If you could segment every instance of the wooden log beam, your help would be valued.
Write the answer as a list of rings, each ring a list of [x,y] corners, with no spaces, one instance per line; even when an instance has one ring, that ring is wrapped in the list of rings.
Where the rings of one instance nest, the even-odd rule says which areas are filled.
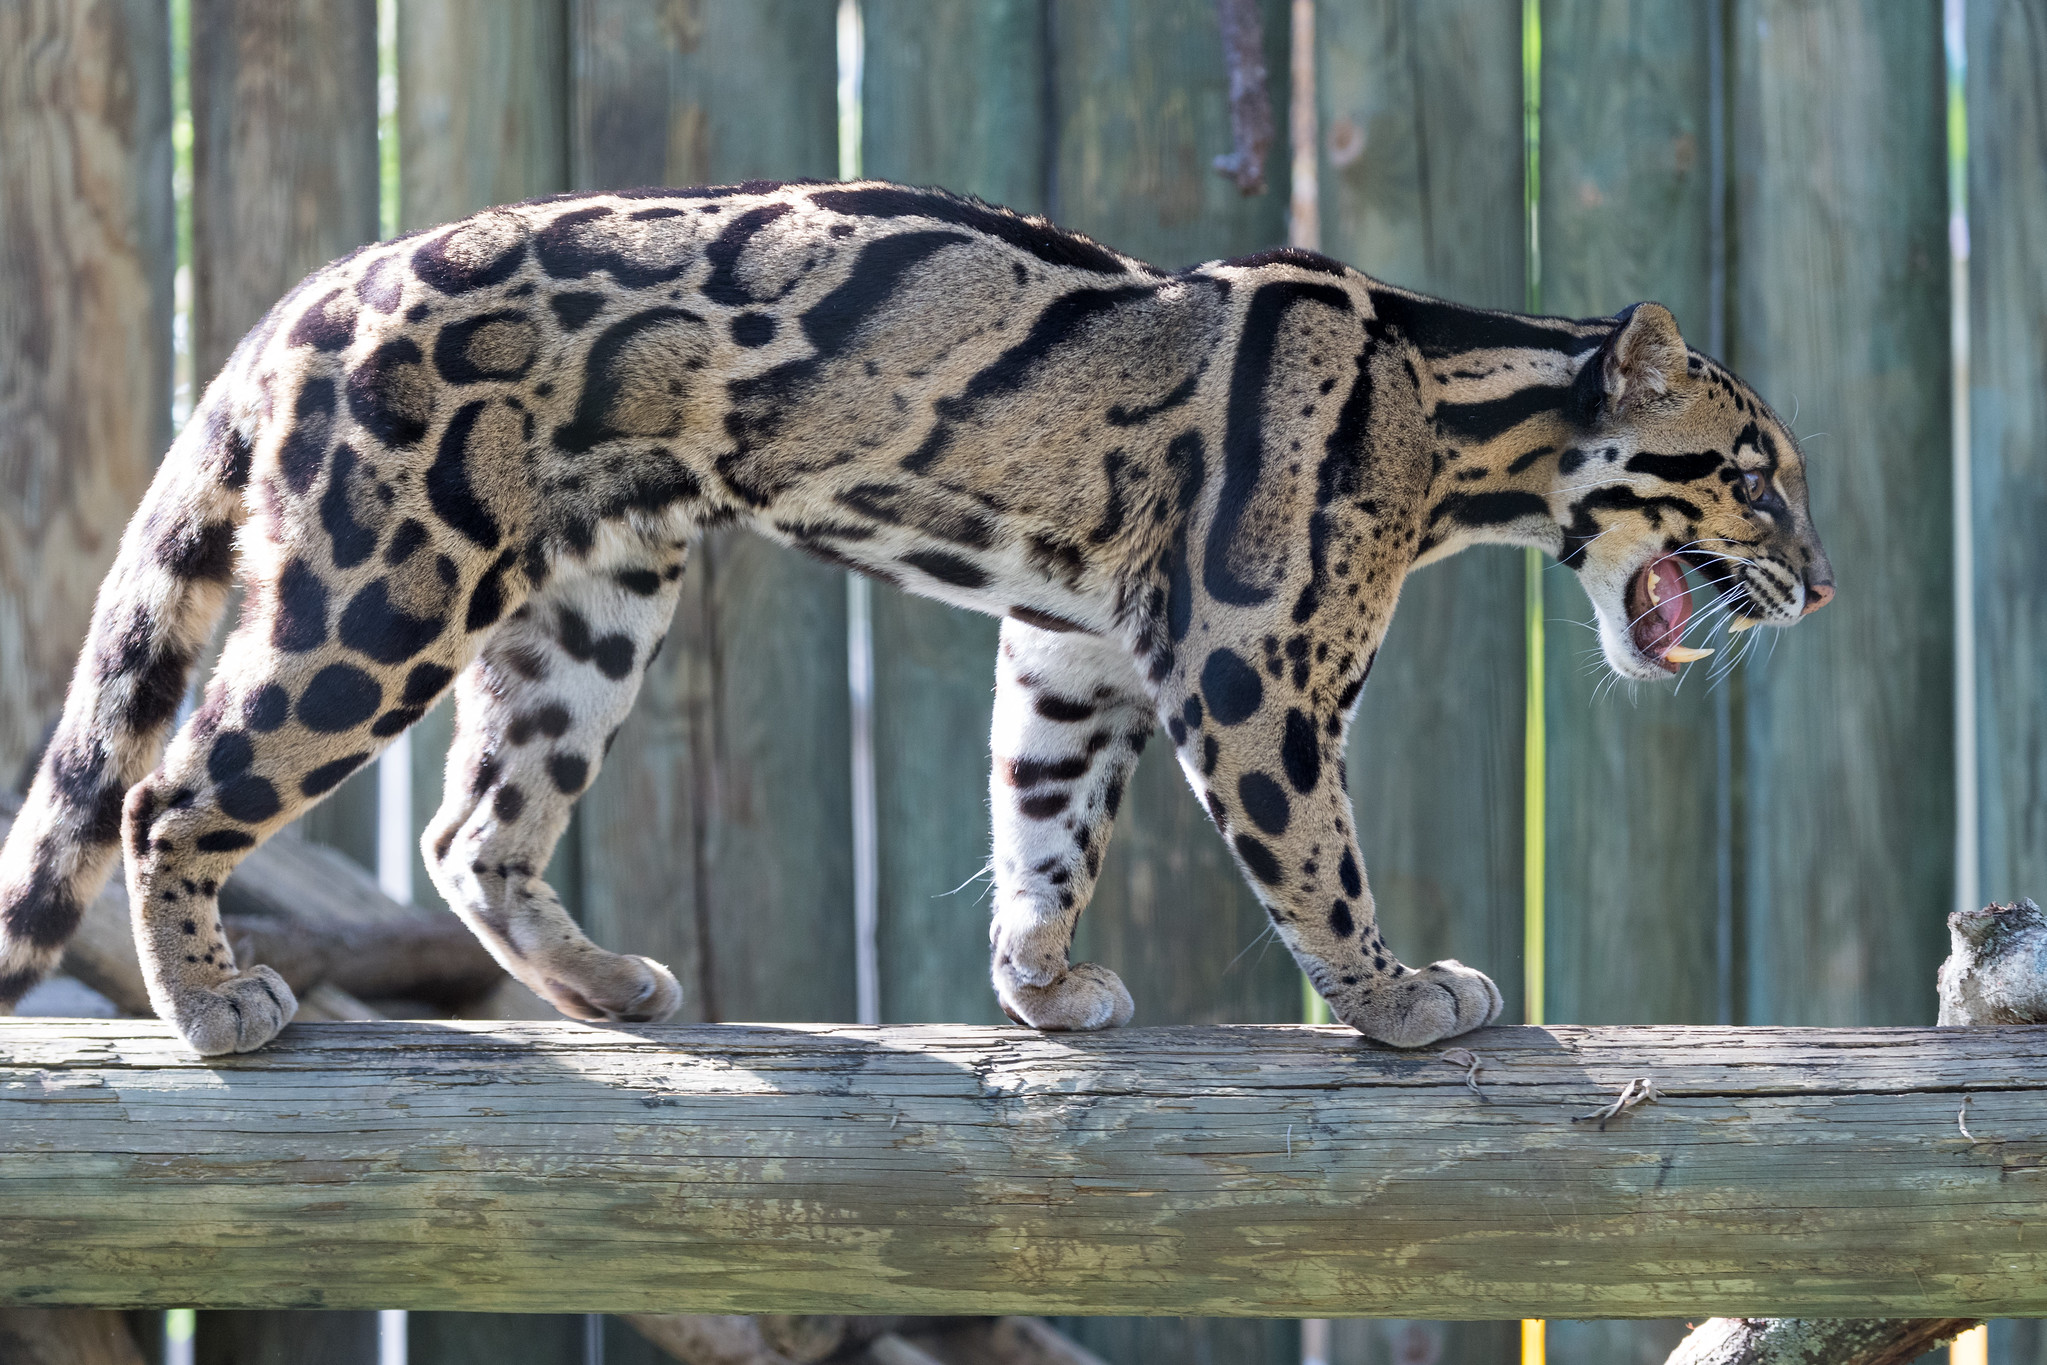
[[[594,1028],[560,1022],[294,1025],[273,1048],[247,1057],[198,1059],[152,1022],[0,1020],[0,1303],[67,1306],[390,1307],[531,1311],[1383,1315],[1441,1318],[2047,1314],[2047,1076],[2036,1028],[1922,1029],[1500,1028],[1461,1041],[1484,1060],[1476,1093],[1444,1053],[1393,1053],[1338,1029],[1242,1026],[1051,1036],[995,1028],[760,1026]],[[1661,1096],[1600,1124],[1579,1120],[1646,1076]]]

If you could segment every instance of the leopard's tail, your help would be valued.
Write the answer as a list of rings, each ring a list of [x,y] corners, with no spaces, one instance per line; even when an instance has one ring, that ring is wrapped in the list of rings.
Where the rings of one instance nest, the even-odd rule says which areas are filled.
[[[185,693],[191,669],[224,610],[233,573],[236,530],[247,517],[241,492],[248,479],[251,446],[231,415],[225,376],[209,389],[165,459],[122,539],[115,562],[100,589],[61,719],[0,855],[0,1015],[9,1014],[22,996],[54,967],[84,912],[119,859],[125,794],[158,762]]]

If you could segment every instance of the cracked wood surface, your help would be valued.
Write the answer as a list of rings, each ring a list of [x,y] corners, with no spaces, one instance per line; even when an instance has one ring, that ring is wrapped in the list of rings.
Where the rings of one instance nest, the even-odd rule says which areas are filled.
[[[265,1052],[226,1060],[191,1057],[156,1022],[0,1020],[0,1303],[79,1306],[364,1307],[670,1312],[1107,1313],[1472,1317],[2035,1315],[2047,1313],[2047,1173],[2047,1078],[2032,1029],[1498,1028],[1457,1040],[1485,1058],[1479,1095],[1436,1052],[1392,1053],[1336,1028],[1201,1027],[1065,1036],[976,1027],[677,1026],[600,1029],[566,1023],[298,1024]],[[1574,1121],[1643,1075],[1661,1096],[1606,1125]]]

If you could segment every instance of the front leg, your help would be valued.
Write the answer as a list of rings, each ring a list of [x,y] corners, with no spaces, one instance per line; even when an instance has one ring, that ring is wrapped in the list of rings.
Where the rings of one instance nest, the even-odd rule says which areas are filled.
[[[991,803],[994,837],[995,912],[991,929],[992,979],[1004,1012],[1020,1023],[1046,1030],[1089,1030],[1123,1025],[1132,1016],[1132,1001],[1119,979],[1105,966],[1068,963],[1071,936],[1093,889],[1112,824],[1133,766],[1156,720],[1128,651],[1094,635],[1051,631],[1006,618],[1002,625],[992,739]]]
[[[1399,962],[1381,938],[1355,835],[1343,758],[1348,704],[1316,704],[1314,689],[1285,690],[1284,668],[1264,677],[1242,660],[1258,653],[1223,649],[1199,677],[1173,677],[1162,705],[1183,769],[1283,940],[1336,1017],[1370,1038],[1398,1047],[1419,1047],[1490,1023],[1503,1007],[1499,990],[1486,976],[1451,959],[1416,970]]]

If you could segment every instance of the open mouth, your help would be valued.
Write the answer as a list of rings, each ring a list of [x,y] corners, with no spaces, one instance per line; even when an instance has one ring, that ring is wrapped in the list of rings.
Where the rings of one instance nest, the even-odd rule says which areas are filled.
[[[1683,559],[1672,553],[1649,562],[1630,579],[1626,596],[1631,638],[1638,652],[1668,672],[1676,673],[1681,665],[1707,657],[1715,651],[1687,647],[1679,643],[1692,615]]]

